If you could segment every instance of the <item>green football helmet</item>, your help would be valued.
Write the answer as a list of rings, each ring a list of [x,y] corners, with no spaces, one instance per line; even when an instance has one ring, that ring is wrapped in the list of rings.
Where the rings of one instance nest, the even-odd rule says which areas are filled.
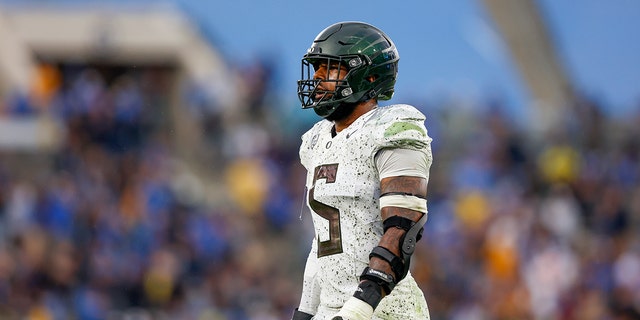
[[[399,54],[392,40],[381,30],[369,24],[361,22],[341,22],[329,26],[318,35],[302,59],[302,73],[301,78],[298,82],[298,97],[302,104],[303,109],[312,108],[320,116],[325,118],[329,116],[342,104],[351,104],[375,98],[379,100],[389,100],[393,94],[397,75]],[[329,65],[337,62],[346,67],[348,71],[343,80],[331,79],[314,79],[315,70],[322,63]],[[336,83],[336,87],[334,91],[323,90],[317,86],[323,81],[332,81]],[[370,81],[372,75],[374,80]]]

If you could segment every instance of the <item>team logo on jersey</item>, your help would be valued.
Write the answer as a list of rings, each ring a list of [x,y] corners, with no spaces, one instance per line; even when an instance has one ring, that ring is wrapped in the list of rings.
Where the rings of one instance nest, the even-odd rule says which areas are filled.
[[[319,135],[317,134],[313,136],[310,143],[311,148],[313,149],[317,143],[319,138]]]
[[[359,128],[356,128],[356,129],[346,134],[346,139],[348,139],[352,136],[351,135],[358,131]]]

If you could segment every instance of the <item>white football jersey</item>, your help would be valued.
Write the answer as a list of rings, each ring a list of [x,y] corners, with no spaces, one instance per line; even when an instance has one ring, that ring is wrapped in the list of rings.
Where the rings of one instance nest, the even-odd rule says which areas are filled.
[[[333,122],[322,120],[303,135],[300,150],[300,159],[307,172],[307,204],[310,208],[316,235],[312,250],[317,256],[313,269],[304,273],[314,273],[312,278],[305,277],[307,290],[302,295],[317,295],[306,300],[315,300],[319,304],[315,319],[324,319],[319,315],[325,312],[327,316],[338,311],[347,299],[352,296],[359,282],[359,277],[369,261],[369,254],[382,237],[383,229],[379,206],[380,180],[375,160],[376,153],[383,148],[407,148],[423,151],[431,163],[430,138],[424,125],[425,117],[421,112],[409,105],[394,105],[376,108],[363,115],[346,128],[332,137]],[[384,305],[385,300],[400,299],[405,307],[414,303],[402,300],[417,298],[397,296],[405,292],[421,292],[409,274],[383,301],[376,311]]]

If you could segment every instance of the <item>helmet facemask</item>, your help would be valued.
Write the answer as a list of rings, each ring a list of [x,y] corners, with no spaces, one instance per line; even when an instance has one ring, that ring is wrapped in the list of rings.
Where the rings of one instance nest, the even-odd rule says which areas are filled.
[[[313,108],[320,117],[327,117],[332,113],[343,103],[354,103],[359,101],[361,97],[357,97],[353,95],[353,89],[350,82],[354,74],[358,74],[366,64],[362,58],[358,56],[342,56],[342,57],[323,55],[312,55],[308,54],[302,59],[301,80],[298,81],[298,96],[302,104],[302,109]],[[320,64],[326,63],[328,67],[335,64],[347,67],[347,72],[343,79],[331,78],[331,73],[328,71],[325,79],[314,79],[314,75]],[[320,85],[324,83],[335,83],[335,89],[330,91]]]

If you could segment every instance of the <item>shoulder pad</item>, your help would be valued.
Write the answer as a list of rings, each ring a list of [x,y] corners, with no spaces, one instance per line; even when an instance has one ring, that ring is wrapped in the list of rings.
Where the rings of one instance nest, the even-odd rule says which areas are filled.
[[[422,149],[428,146],[432,140],[428,135],[424,122],[426,118],[424,114],[412,106],[404,104],[379,107],[378,113],[371,122],[375,125],[374,138],[377,145],[381,148],[401,148]]]
[[[313,127],[311,128],[301,136],[301,140],[302,140],[299,152],[299,154],[302,164],[306,166],[307,160],[308,151],[313,148],[313,146],[317,140],[319,135],[323,130],[327,130],[326,127],[332,124],[326,120],[322,120],[316,123],[315,123]]]
[[[312,127],[301,136],[302,142],[302,146],[306,145],[305,144],[305,143],[309,143],[312,138],[320,133],[327,126],[332,124],[329,121],[325,120],[321,120],[313,125]]]

